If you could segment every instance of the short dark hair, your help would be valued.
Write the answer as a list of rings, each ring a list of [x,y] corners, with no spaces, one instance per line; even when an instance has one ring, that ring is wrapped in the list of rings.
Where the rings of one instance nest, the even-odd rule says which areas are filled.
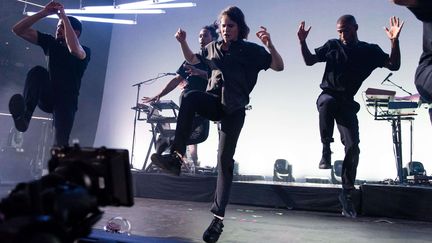
[[[229,7],[222,11],[219,16],[219,22],[222,17],[223,16],[227,16],[238,25],[239,31],[239,39],[247,39],[248,33],[249,35],[250,30],[245,21],[245,17],[241,9],[235,6],[229,6]]]
[[[337,23],[343,22],[347,24],[355,26],[356,24],[357,26],[357,24],[356,20],[354,16],[349,14],[348,14],[341,16],[337,21]]]
[[[69,20],[69,22],[70,22],[73,29],[80,32],[81,34],[82,32],[82,25],[81,21],[80,21],[76,18],[72,16],[67,16]]]
[[[216,22],[210,25],[207,25],[201,28],[204,29],[210,32],[211,35],[214,40],[217,40],[219,37],[218,30],[218,26]]]

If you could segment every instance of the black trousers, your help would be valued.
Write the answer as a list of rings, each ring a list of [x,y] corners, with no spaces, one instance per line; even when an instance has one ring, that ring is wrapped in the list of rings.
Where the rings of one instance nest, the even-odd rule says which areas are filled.
[[[234,159],[233,159],[238,139],[245,120],[245,109],[240,109],[229,114],[224,112],[219,97],[210,93],[198,91],[192,91],[183,96],[179,112],[175,136],[172,148],[172,151],[176,151],[183,155],[186,150],[186,144],[192,131],[193,121],[196,113],[213,121],[220,121],[219,141],[217,158],[218,164],[218,173],[217,184],[214,201],[210,211],[222,218],[225,214],[225,209],[228,203],[233,179]]]
[[[333,141],[333,133],[335,121],[341,136],[341,141],[345,149],[345,155],[342,167],[342,186],[344,190],[353,190],[355,181],[357,168],[359,160],[359,131],[357,113],[360,108],[359,104],[353,100],[339,97],[323,92],[322,92],[317,100],[317,106],[319,113],[319,125],[322,144],[328,144]]]
[[[23,94],[26,107],[25,117],[30,120],[32,115],[37,105],[42,111],[53,114],[53,123],[55,130],[55,145],[62,146],[67,146],[69,143],[69,138],[72,128],[76,111],[76,105],[73,105],[71,101],[61,102],[53,89],[53,84],[49,77],[48,71],[44,68],[40,66],[36,66],[27,73]]]
[[[430,57],[427,59],[421,59],[416,71],[415,78],[415,84],[417,89],[423,100],[429,103],[432,103],[432,61]],[[432,22],[423,22],[423,41],[432,41]],[[423,46],[424,51],[423,56],[428,55],[432,55],[432,48],[430,43],[424,43]],[[432,125],[432,109],[429,109],[430,120]]]

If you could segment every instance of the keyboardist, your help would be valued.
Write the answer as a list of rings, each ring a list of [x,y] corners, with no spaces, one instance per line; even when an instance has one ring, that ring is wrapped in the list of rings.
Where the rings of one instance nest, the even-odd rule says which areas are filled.
[[[141,100],[146,103],[157,102],[162,97],[166,95],[179,86],[183,90],[180,99],[190,91],[194,90],[205,91],[208,83],[207,76],[208,68],[205,64],[201,63],[194,66],[189,65],[184,61],[177,71],[177,75],[165,86],[159,94],[153,97],[145,97]],[[198,161],[197,148],[196,144],[202,142],[207,138],[209,130],[209,121],[201,117],[197,116],[194,121],[193,130],[194,132],[190,139],[190,145],[188,146],[193,164],[197,167]],[[209,43],[218,39],[217,26],[213,25],[209,25],[203,27],[199,33],[199,43],[201,48],[205,47]],[[162,149],[156,149],[160,151]]]

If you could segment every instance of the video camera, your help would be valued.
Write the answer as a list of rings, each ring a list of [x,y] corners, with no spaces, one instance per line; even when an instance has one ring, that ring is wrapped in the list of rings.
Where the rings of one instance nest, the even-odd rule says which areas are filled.
[[[0,201],[0,239],[4,242],[73,242],[78,238],[86,236],[91,232],[91,228],[102,216],[103,212],[99,210],[98,206],[132,206],[134,202],[128,151],[119,149],[97,148],[81,148],[77,145],[70,147],[53,148],[51,152],[52,156],[48,164],[49,174],[37,180],[18,184],[7,197]]]

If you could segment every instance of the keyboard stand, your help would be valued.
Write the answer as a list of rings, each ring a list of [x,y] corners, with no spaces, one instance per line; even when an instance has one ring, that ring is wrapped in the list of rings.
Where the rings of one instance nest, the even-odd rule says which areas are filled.
[[[150,142],[142,169],[144,172],[149,172],[152,167],[152,163],[147,164],[153,146],[156,150],[156,143],[158,135],[161,137],[168,138],[174,136],[175,130],[171,128],[170,124],[175,124],[177,121],[178,112],[179,108],[173,101],[169,100],[161,100],[161,101],[150,104],[151,107],[148,113],[146,118],[147,122],[151,125],[152,138]],[[169,117],[164,117],[158,113],[163,110],[171,110],[173,114]]]

